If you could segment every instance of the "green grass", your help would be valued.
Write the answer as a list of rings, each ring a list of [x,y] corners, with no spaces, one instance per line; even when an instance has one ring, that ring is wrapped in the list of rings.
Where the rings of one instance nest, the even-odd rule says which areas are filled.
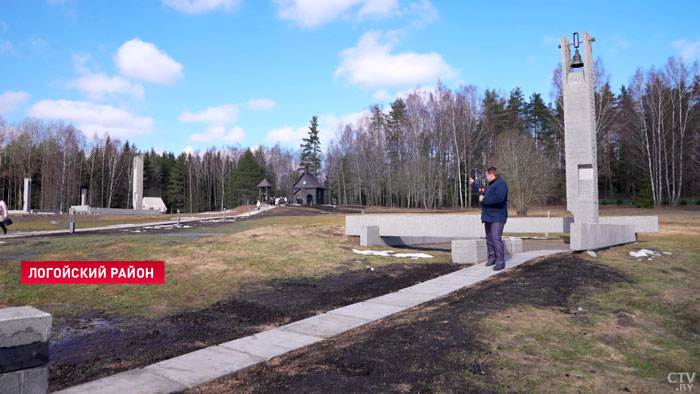
[[[110,235],[86,235],[23,240],[9,240],[3,246],[3,255],[0,259],[0,307],[30,305],[54,314],[56,318],[76,316],[92,311],[99,311],[111,315],[144,316],[162,316],[182,310],[207,306],[229,296],[248,283],[277,279],[316,278],[336,273],[339,269],[362,270],[368,264],[376,267],[396,263],[409,263],[414,260],[359,255],[352,252],[351,248],[359,248],[359,239],[344,236],[344,215],[323,215],[304,217],[269,217],[216,227],[189,229],[181,232],[225,234],[195,240],[159,235],[138,234]],[[164,260],[166,267],[166,285],[24,285],[20,284],[20,264],[22,260],[40,261],[55,260]],[[447,262],[452,259],[448,252],[437,252],[434,259],[423,259],[419,262]]]
[[[571,297],[572,304],[584,308],[589,323],[585,324],[569,316],[546,308],[532,307],[522,310],[510,310],[506,313],[512,317],[506,321],[493,316],[483,322],[491,348],[496,354],[493,370],[498,372],[495,380],[501,383],[501,387],[530,392],[609,392],[627,389],[633,392],[672,392],[677,387],[667,382],[668,372],[700,372],[700,281],[700,213],[673,212],[660,217],[660,234],[642,234],[639,243],[603,250],[592,261],[610,266],[624,273],[633,283],[619,283],[606,290]],[[652,260],[631,258],[629,252],[642,248],[670,252]]]

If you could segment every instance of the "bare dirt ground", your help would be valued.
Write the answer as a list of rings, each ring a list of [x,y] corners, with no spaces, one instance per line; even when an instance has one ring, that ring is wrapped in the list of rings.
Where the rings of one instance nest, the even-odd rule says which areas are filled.
[[[50,390],[57,390],[129,369],[140,367],[208,346],[218,344],[311,316],[332,309],[395,291],[422,281],[451,272],[460,267],[449,264],[423,264],[409,263],[377,268],[373,271],[350,272],[314,280],[269,281],[246,287],[238,294],[204,309],[183,312],[160,320],[111,320],[98,314],[60,323],[55,329],[51,343]]]
[[[622,274],[609,267],[587,261],[576,255],[560,255],[530,262],[500,276],[465,289],[451,295],[314,345],[282,356],[234,375],[220,379],[187,391],[186,394],[219,393],[364,393],[368,392],[401,393],[473,392],[484,393],[510,391],[508,387],[501,387],[493,378],[493,357],[480,324],[485,318],[497,316],[507,321],[510,317],[503,312],[515,307],[525,309],[531,306],[552,308],[575,319],[586,319],[572,312],[571,297],[604,288],[614,283],[630,281]]]

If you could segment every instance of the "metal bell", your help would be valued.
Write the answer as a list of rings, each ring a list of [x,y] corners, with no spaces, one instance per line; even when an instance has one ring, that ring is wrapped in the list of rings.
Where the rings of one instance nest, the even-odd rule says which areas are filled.
[[[582,61],[582,59],[578,49],[576,49],[574,54],[572,63],[571,64],[571,68],[580,68],[584,66],[584,64]]]

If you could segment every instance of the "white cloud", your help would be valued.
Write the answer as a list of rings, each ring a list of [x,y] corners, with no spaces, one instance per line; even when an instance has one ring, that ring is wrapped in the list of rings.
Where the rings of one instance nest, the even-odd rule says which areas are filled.
[[[268,99],[263,98],[261,99],[253,99],[249,100],[249,108],[252,110],[264,110],[271,109],[275,107],[276,107],[276,102]]]
[[[409,9],[411,13],[416,15],[417,19],[412,23],[413,26],[418,28],[422,27],[439,19],[439,11],[434,7],[430,1],[426,0],[422,0],[410,4]]]
[[[212,11],[221,10],[225,12],[232,12],[241,2],[241,0],[163,0],[163,4],[184,13],[193,14],[197,14],[206,13]]]
[[[28,100],[30,96],[28,93],[20,91],[6,91],[0,95],[0,114],[6,114],[11,112],[15,110],[18,106],[22,104]]]
[[[213,126],[204,133],[198,133],[190,136],[190,140],[194,142],[221,142],[231,144],[237,144],[242,142],[245,138],[245,131],[240,127],[236,126],[227,131],[225,126]]]
[[[700,55],[700,38],[694,42],[689,42],[682,38],[670,44],[672,47],[680,51],[680,53],[684,60],[691,61],[697,59]]]
[[[379,101],[387,101],[391,99],[392,97],[387,91],[382,89],[375,92],[372,97],[372,100]]]
[[[0,53],[4,53],[12,51],[13,47],[14,47],[11,41],[10,41],[6,39],[4,40],[0,40]]]
[[[421,97],[425,99],[429,98],[430,94],[436,95],[437,91],[435,87],[431,86],[420,86],[405,90],[399,91],[395,96],[405,99],[411,94],[416,94]]]
[[[298,142],[300,143],[302,138],[306,136],[308,132],[308,127],[305,126],[301,127],[296,127],[287,126],[270,130],[266,136],[266,141],[273,143],[290,144],[288,143]]]
[[[456,76],[456,72],[438,53],[421,54],[406,52],[395,54],[390,53],[395,40],[391,38],[391,34],[384,36],[384,42],[379,42],[382,37],[382,32],[372,30],[364,34],[360,39],[356,47],[346,49],[340,52],[341,63],[335,71],[335,76],[346,76],[350,83],[366,87],[413,85],[428,82],[434,82],[438,79],[449,79]]]
[[[320,26],[342,17],[354,17],[359,20],[369,17],[380,18],[394,15],[398,13],[398,0],[324,0],[320,1],[316,0],[273,0],[277,5],[278,16],[282,19],[291,21],[305,28],[311,28]]]
[[[105,105],[100,105],[87,102],[62,100],[43,100],[33,105],[28,111],[26,115],[42,119],[61,120],[73,123],[88,136],[95,134],[102,135],[107,133],[114,138],[120,138],[151,133],[154,121],[148,117],[139,117],[126,110]]]
[[[338,117],[334,114],[323,114],[318,117],[318,123],[319,137],[322,147],[335,137],[339,127],[345,124],[354,124],[362,117],[368,113],[368,111],[357,112]],[[291,126],[287,126],[270,130],[265,137],[266,141],[274,144],[278,142],[284,145],[289,145],[297,149],[302,142],[302,138],[308,137],[309,125],[308,122],[306,125],[297,127]]]
[[[184,148],[183,148],[181,152],[189,155],[193,155],[195,154],[195,150],[192,146],[188,146]]]
[[[151,82],[165,84],[173,82],[174,80],[183,76],[181,64],[177,62],[164,51],[161,50],[152,43],[141,41],[138,37],[124,43],[118,50],[114,60],[121,73],[126,76]]]
[[[126,94],[131,96],[136,99],[141,99],[144,95],[144,91],[142,86],[131,82],[118,76],[114,76],[110,77],[101,73],[95,74],[89,73],[75,80],[71,81],[65,85],[69,88],[74,88],[82,92],[85,96],[91,100],[102,100],[106,95],[117,94]]]
[[[223,105],[216,107],[210,107],[203,111],[193,113],[188,110],[183,111],[178,117],[178,120],[182,122],[193,122],[210,124],[215,125],[225,125],[237,122],[239,110],[236,105]]]

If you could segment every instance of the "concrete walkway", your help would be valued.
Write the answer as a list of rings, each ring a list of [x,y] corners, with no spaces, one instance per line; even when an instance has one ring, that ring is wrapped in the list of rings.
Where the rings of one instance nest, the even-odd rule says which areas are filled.
[[[506,270],[495,271],[481,263],[392,293],[340,308],[250,336],[202,349],[138,369],[130,370],[70,388],[57,393],[66,394],[150,393],[168,393],[184,390],[241,370],[294,350],[301,348],[435,299],[499,274],[535,258],[552,254],[570,252],[569,250],[540,250],[506,256]]]
[[[137,224],[121,224],[98,227],[82,228],[78,228],[76,223],[75,233],[81,233],[111,230],[138,228],[153,226],[161,226],[165,225],[172,226],[177,224],[176,218],[166,221],[153,222]],[[246,213],[237,215],[227,216],[200,217],[196,218],[181,218],[180,223],[182,224],[190,222],[207,221],[233,218],[246,217],[258,214],[275,208],[275,206],[267,206],[257,210],[252,210]],[[70,233],[68,229],[60,230],[35,231],[23,232],[11,232],[4,236],[0,235],[0,240],[50,235],[66,234]]]

